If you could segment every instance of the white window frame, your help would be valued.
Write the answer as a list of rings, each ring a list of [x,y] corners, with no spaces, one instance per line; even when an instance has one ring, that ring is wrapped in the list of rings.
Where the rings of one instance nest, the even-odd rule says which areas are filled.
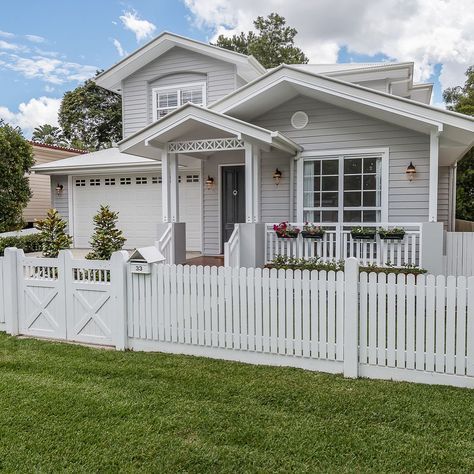
[[[182,91],[183,89],[195,87],[196,88],[200,86],[202,89],[202,96],[203,100],[201,106],[205,107],[207,105],[206,88],[206,82],[201,82],[197,82],[181,84],[177,87],[169,86],[156,87],[152,89],[153,120],[155,123],[158,119],[158,108],[157,97],[160,92],[177,92],[177,108],[169,108],[170,111],[174,110],[179,107],[183,105],[182,100]]]
[[[319,151],[306,151],[301,153],[297,162],[297,220],[303,223],[304,207],[304,162],[322,158],[335,159],[339,159],[340,166],[339,169],[339,192],[341,189],[341,183],[344,177],[343,172],[343,159],[340,157],[367,157],[376,156],[381,158],[381,188],[380,223],[388,222],[389,183],[389,148],[369,148],[367,149],[343,149]],[[343,211],[344,209],[343,202],[339,202],[338,210],[339,219],[337,225],[345,224],[343,218]],[[364,211],[364,206],[360,206],[360,210]]]

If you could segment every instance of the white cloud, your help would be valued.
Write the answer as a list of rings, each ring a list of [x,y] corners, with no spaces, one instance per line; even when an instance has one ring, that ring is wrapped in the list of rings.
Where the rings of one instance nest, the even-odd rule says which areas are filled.
[[[137,43],[152,36],[156,29],[155,25],[147,20],[140,19],[137,12],[133,10],[125,12],[122,16],[119,17],[124,27],[134,33],[136,37]]]
[[[120,57],[123,57],[127,55],[127,53],[123,48],[121,44],[118,39],[113,39],[113,43]]]
[[[34,43],[43,43],[46,41],[43,37],[36,35],[27,34],[25,37],[26,39]]]
[[[24,47],[24,46],[9,42],[2,40],[0,40],[0,49],[8,51],[14,51],[18,52],[19,51],[24,51],[28,49]]]
[[[467,66],[474,63],[474,11],[471,0],[370,0],[300,0],[296,2],[285,2],[281,0],[268,0],[262,3],[251,0],[183,0],[193,16],[193,23],[200,28],[210,28],[213,33],[211,40],[221,33],[229,34],[253,29],[253,21],[258,15],[266,16],[273,11],[285,16],[288,25],[295,27],[299,32],[296,41],[310,58],[310,62],[336,62],[339,49],[346,46],[349,52],[370,55],[381,53],[397,61],[415,61],[415,81],[426,81],[432,73],[436,64],[443,64],[440,80],[443,88],[463,83],[465,78],[463,74]]]
[[[0,61],[0,68],[12,70],[19,73],[29,79],[40,79],[48,83],[57,85],[73,81],[81,82],[93,76],[97,70],[96,66],[84,65],[72,62],[68,62],[55,58],[50,58],[42,56],[25,57],[13,54],[2,55]]]
[[[7,107],[0,106],[0,119],[4,119],[8,123],[14,126],[18,126],[22,129],[26,136],[30,136],[34,128],[40,125],[47,123],[58,127],[58,113],[61,102],[61,99],[52,98],[43,96],[42,97],[30,99],[27,103],[21,103],[18,108],[17,112],[10,111]]]
[[[15,35],[12,33],[0,30],[0,37],[11,38],[13,38]]]

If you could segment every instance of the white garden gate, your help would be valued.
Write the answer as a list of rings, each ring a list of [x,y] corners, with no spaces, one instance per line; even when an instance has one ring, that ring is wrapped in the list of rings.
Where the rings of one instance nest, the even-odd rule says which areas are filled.
[[[25,257],[21,250],[17,254],[18,328],[20,334],[104,345],[114,345],[114,312],[112,296],[112,284],[111,265],[110,261],[74,260],[69,252],[62,252],[58,258],[52,259],[33,257]]]

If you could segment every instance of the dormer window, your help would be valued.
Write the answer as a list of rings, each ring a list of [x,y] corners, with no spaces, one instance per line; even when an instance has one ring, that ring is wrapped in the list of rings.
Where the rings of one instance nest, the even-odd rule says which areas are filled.
[[[153,120],[155,121],[160,119],[177,108],[189,102],[198,105],[206,105],[206,84],[202,82],[194,83],[180,85],[179,87],[161,87],[153,89]]]

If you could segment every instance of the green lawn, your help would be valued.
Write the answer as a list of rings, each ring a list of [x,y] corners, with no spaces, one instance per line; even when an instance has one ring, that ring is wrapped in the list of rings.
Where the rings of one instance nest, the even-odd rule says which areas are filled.
[[[112,471],[197,472],[303,472],[474,471],[474,390],[363,380],[352,380],[294,369],[261,367],[193,357],[110,351],[63,344],[13,338],[0,334],[0,471]]]

